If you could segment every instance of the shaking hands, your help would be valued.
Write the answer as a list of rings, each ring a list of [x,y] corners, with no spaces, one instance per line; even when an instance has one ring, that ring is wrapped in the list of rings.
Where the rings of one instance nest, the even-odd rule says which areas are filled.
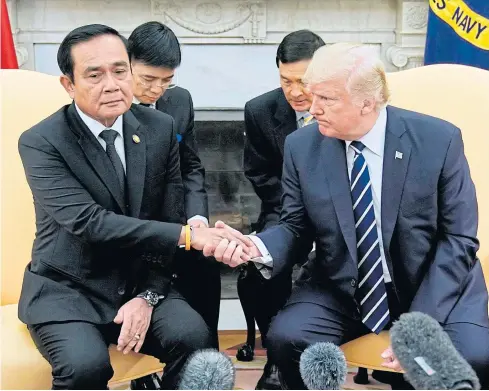
[[[243,263],[247,262],[251,259],[261,255],[252,240],[238,231],[230,227],[221,221],[217,221],[214,228],[193,227],[193,237],[191,243],[192,248],[203,251],[204,256],[214,256],[217,260],[226,264],[232,267],[236,267]]]

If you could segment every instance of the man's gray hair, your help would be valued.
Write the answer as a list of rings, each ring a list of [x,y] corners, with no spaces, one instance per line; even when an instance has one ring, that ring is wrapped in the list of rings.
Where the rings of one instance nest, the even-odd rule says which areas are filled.
[[[311,85],[338,78],[346,78],[346,88],[355,102],[361,105],[365,99],[375,98],[377,110],[386,106],[390,96],[384,66],[377,53],[373,47],[359,44],[338,43],[319,48],[314,55],[304,77],[304,81],[307,85]]]

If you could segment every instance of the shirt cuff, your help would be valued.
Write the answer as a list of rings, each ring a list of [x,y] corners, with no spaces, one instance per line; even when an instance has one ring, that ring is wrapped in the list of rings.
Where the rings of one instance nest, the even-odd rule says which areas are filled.
[[[190,222],[192,220],[199,220],[203,221],[206,225],[208,227],[209,227],[209,223],[207,218],[200,215],[196,215],[187,220],[189,221],[187,222]]]
[[[255,266],[260,272],[265,279],[270,279],[272,274],[273,263],[273,259],[263,242],[259,237],[252,235],[247,235],[253,242],[255,244],[262,255],[261,257],[256,257],[251,259]]]

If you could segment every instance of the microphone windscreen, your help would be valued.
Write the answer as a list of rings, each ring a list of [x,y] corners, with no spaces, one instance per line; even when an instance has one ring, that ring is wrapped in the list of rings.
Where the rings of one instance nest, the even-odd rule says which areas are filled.
[[[428,315],[418,312],[412,312],[401,315],[400,319],[394,324],[390,331],[390,338],[393,351],[405,372],[405,377],[415,389],[480,389],[480,383],[475,372],[463,357],[457,351],[448,335],[437,321]]]
[[[228,356],[213,349],[204,349],[196,352],[189,357],[182,371],[181,378],[179,385],[179,389],[184,390],[229,390],[233,389],[235,382],[235,368],[231,360]]]
[[[317,390],[338,390],[345,383],[347,372],[347,366],[345,356],[339,347],[329,342],[320,342],[312,345],[305,349],[300,358],[300,372],[303,380],[308,389]]]

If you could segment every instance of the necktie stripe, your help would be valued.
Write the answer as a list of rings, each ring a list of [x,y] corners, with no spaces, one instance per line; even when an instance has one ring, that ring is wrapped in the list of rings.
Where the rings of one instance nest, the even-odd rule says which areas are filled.
[[[362,222],[365,217],[373,207],[373,200],[372,200],[369,205],[365,211],[361,216],[357,222],[355,226],[355,228],[359,228],[358,227]]]
[[[358,273],[359,283],[355,294],[361,310],[362,322],[371,330],[376,333],[380,332],[390,320],[388,304],[386,299],[387,295],[384,280],[379,236],[373,201],[372,188],[367,161],[363,155],[364,146],[361,142],[353,141],[350,145],[355,153],[350,182],[357,243]]]
[[[358,205],[367,191],[368,191],[371,185],[370,182],[369,182],[365,188],[364,188],[359,197],[355,203],[353,207],[354,210]]]
[[[374,265],[368,272],[359,284],[359,288],[363,286],[363,285],[367,280],[370,275],[375,271],[376,266],[380,264],[381,260],[381,257],[379,257],[377,261],[376,261]]]
[[[360,172],[356,177],[355,180],[351,186],[351,191],[353,191],[353,188],[354,190],[356,183],[357,185],[359,178],[360,180],[360,177],[366,168],[367,166],[366,161],[362,168]]]
[[[359,263],[358,266],[359,269],[367,259],[370,254],[378,244],[379,242],[377,238],[375,241],[367,252]]]
[[[384,281],[384,277],[383,276],[378,279],[378,280],[375,284],[370,290],[360,303],[360,305],[363,305],[372,294],[379,284]]]
[[[375,220],[374,220],[369,227],[367,231],[357,244],[357,248],[359,248],[367,236],[371,231],[371,230],[375,228],[376,225]]]
[[[372,329],[373,332],[376,332],[377,328],[384,322],[387,316],[389,316],[389,311],[387,310],[382,317]]]
[[[362,319],[362,322],[365,323],[370,317],[374,312],[386,298],[388,294],[384,293],[381,298],[370,311],[366,316],[366,317]]]

